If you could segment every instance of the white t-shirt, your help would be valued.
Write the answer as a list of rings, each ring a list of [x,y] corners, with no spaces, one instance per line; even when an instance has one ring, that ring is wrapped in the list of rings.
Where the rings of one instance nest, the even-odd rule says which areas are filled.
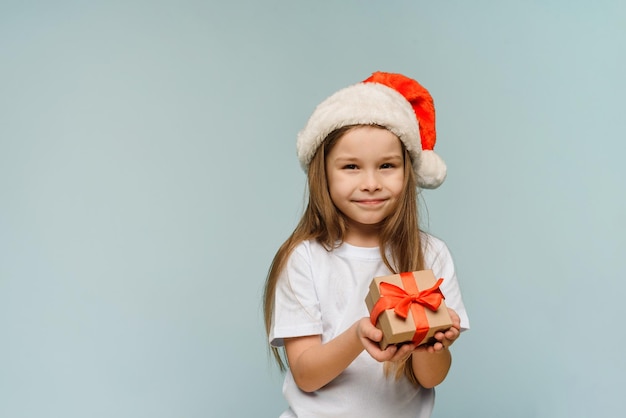
[[[374,277],[392,274],[383,263],[378,248],[359,248],[345,243],[329,252],[316,241],[305,241],[296,247],[277,283],[273,316],[269,339],[273,346],[282,346],[285,338],[313,335],[321,335],[322,343],[327,342],[343,332],[361,318],[370,316],[364,301],[371,281]],[[427,418],[431,416],[434,402],[434,390],[422,388],[417,389],[404,377],[397,381],[392,377],[384,377],[383,365],[374,359],[364,350],[339,376],[322,388],[312,393],[303,392],[297,386],[290,372],[286,374],[282,391],[290,407],[280,417],[340,417],[344,418],[393,417]],[[441,288],[447,306],[455,310],[460,317],[462,330],[469,329],[469,322],[459,288],[451,255],[443,241],[424,233],[421,238],[424,246],[425,268],[432,269],[435,276],[444,278]]]

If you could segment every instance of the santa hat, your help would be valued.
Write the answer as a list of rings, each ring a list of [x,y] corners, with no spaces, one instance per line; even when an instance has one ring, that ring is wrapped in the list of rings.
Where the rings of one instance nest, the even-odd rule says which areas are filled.
[[[340,90],[332,95],[317,106],[303,130],[297,136],[297,156],[305,172],[319,146],[330,133],[342,127],[352,125],[380,125],[392,132],[401,140],[411,156],[414,169],[419,187],[433,189],[442,184],[446,176],[446,164],[433,150],[436,140],[434,103],[430,93],[416,81],[400,74],[377,72],[364,81]]]

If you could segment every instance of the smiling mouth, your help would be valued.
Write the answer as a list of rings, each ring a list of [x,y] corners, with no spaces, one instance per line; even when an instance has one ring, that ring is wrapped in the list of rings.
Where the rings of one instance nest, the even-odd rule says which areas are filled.
[[[385,199],[367,199],[365,200],[355,200],[354,202],[358,204],[365,205],[372,205],[372,206],[381,204],[385,202],[387,200]]]

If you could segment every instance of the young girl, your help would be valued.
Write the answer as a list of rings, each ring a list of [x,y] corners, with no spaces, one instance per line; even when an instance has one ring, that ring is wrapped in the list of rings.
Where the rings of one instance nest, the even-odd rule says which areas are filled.
[[[318,105],[297,140],[298,157],[308,177],[309,202],[304,214],[294,232],[278,251],[270,268],[264,292],[265,323],[271,347],[281,369],[287,370],[283,391],[290,407],[281,417],[430,417],[434,402],[434,387],[445,379],[451,363],[450,346],[469,325],[450,253],[441,240],[420,231],[417,210],[417,188],[436,188],[445,180],[446,166],[433,150],[435,140],[434,107],[430,94],[416,81],[399,74],[375,73],[365,81],[340,90]],[[418,346],[410,343],[379,349],[382,332],[371,323],[364,300],[373,277],[432,268],[436,278],[444,277],[441,289],[454,324],[449,330],[435,334],[435,344]],[[284,347],[288,369],[278,350]]]

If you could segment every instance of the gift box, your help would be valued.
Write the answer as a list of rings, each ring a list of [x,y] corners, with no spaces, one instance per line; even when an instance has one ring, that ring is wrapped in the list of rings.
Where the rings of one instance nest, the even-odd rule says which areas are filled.
[[[414,341],[417,345],[434,343],[434,334],[439,331],[445,331],[453,325],[444,301],[444,297],[439,288],[444,279],[436,279],[431,269],[379,277],[374,278],[371,283],[368,294],[365,300],[373,324],[383,331],[383,338],[380,343],[380,347],[384,350],[389,344],[397,344]]]

